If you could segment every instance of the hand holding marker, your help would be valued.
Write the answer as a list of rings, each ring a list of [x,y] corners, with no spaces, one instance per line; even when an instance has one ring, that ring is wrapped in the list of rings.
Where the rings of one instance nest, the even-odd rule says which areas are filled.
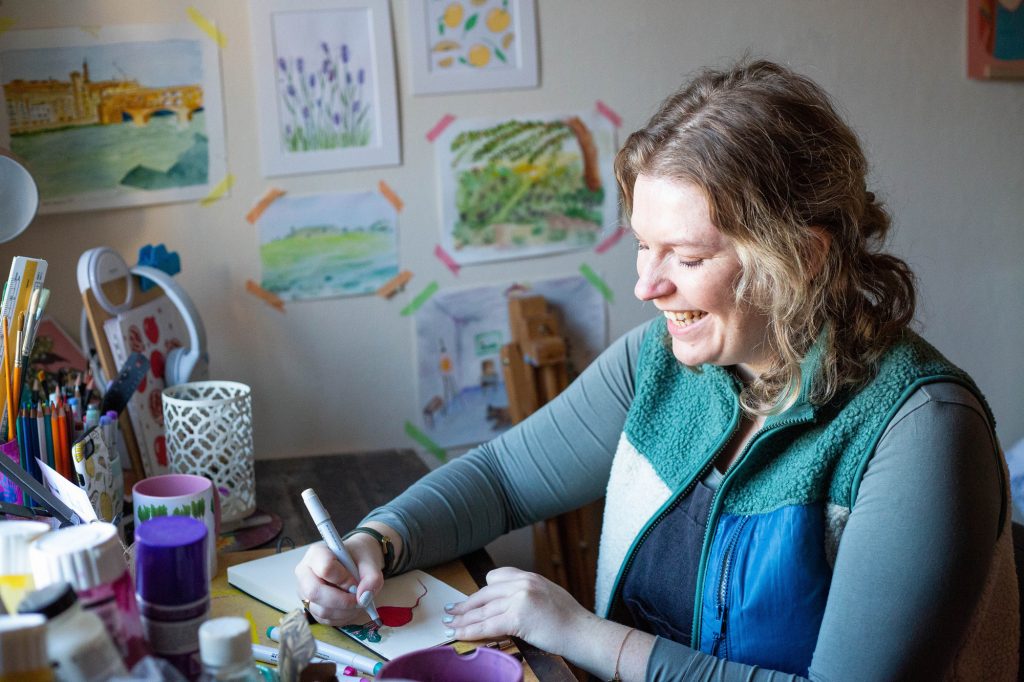
[[[354,578],[358,581],[359,576],[358,570],[352,558],[346,550],[328,513],[320,501],[315,491],[310,488],[303,491],[301,496],[314,522],[328,547]],[[365,609],[376,625],[382,625],[371,592],[367,591],[357,598],[359,605]],[[357,587],[353,585],[348,590],[352,595],[356,593]]]

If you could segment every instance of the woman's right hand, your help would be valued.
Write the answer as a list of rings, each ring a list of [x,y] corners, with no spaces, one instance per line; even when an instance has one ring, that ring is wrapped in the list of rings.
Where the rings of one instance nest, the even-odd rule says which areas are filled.
[[[334,626],[366,621],[365,613],[356,599],[367,591],[376,594],[383,584],[383,557],[378,544],[367,535],[361,533],[355,535],[344,543],[360,574],[359,584],[323,542],[316,543],[309,548],[295,570],[300,598],[309,601],[309,611],[318,622]],[[358,586],[354,594],[347,591],[353,586]]]

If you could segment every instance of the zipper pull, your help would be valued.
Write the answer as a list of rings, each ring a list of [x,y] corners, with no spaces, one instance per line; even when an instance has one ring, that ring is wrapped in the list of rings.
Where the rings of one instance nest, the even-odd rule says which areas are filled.
[[[724,605],[719,607],[718,614],[718,632],[713,635],[712,646],[710,654],[715,656],[719,656],[719,648],[725,638],[728,608]]]

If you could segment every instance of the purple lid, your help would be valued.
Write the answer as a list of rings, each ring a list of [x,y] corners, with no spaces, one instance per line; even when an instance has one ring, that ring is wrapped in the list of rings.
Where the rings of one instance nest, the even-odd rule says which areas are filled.
[[[161,516],[144,522],[135,530],[136,548],[136,591],[139,598],[151,604],[170,605],[182,605],[194,602],[209,595],[206,556],[206,526],[202,521],[184,516]]]

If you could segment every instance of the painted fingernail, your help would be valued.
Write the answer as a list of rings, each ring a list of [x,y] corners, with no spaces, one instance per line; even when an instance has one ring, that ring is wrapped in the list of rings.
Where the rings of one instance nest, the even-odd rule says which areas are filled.
[[[346,591],[351,594],[356,594],[358,588],[354,585],[350,585],[350,586],[346,588]]]
[[[455,631],[454,629],[446,629],[444,633],[445,637],[454,637]]]
[[[445,611],[449,611],[454,608],[455,604],[455,603],[451,602],[444,604],[444,609]]]
[[[448,623],[452,623],[454,619],[454,616],[450,615],[446,615],[441,619],[443,623],[448,624]]]

